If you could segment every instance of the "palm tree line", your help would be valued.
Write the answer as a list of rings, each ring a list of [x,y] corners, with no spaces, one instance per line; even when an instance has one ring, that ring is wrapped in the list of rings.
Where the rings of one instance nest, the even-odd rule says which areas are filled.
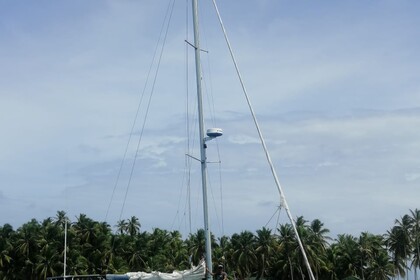
[[[205,242],[204,231],[201,229],[183,239],[179,231],[171,231],[155,228],[150,232],[142,231],[139,219],[134,216],[126,220],[118,221],[114,232],[107,222],[95,221],[81,213],[74,222],[70,222],[64,211],[58,211],[56,217],[46,219],[41,222],[33,219],[15,230],[9,223],[0,227],[0,279],[44,279],[50,276],[62,275],[64,267],[63,259],[64,251],[64,225],[68,221],[67,246],[72,249],[67,250],[67,274],[116,274],[131,271],[151,271],[156,270],[169,272],[175,270],[189,269],[191,263],[197,264],[204,255]],[[358,236],[347,234],[340,234],[333,240],[328,236],[329,231],[320,220],[316,219],[310,222],[301,217],[296,218],[296,224],[311,266],[316,278],[329,280],[344,279],[407,279],[410,274],[417,280],[420,266],[420,210],[415,209],[395,221],[394,225],[383,235],[379,235],[363,232]],[[252,277],[256,279],[309,279],[291,224],[280,224],[275,231],[264,227],[256,232],[246,231],[218,238],[212,237],[214,263],[223,264],[231,279],[248,279]]]

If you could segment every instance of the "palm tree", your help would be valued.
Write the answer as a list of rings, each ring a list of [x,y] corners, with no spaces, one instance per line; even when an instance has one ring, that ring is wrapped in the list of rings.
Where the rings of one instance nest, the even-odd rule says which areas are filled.
[[[336,265],[335,269],[335,273],[339,279],[343,279],[347,277],[358,276],[358,271],[360,271],[360,252],[358,248],[358,244],[357,240],[354,236],[346,234],[339,234],[335,244],[333,244],[331,248],[335,257],[335,261]]]
[[[328,241],[332,240],[331,239],[327,234],[331,231],[330,230],[326,228],[324,228],[324,224],[318,219],[316,219],[311,222],[310,229],[312,234],[312,238],[314,238],[316,243],[323,249],[325,250],[326,249],[328,245]]]
[[[294,279],[295,275],[299,269],[298,256],[297,257],[298,245],[295,236],[294,230],[290,224],[284,224],[279,226],[277,239],[278,245],[278,249],[276,250],[275,259],[270,274],[274,276],[278,279]]]
[[[338,266],[337,263],[336,258],[337,260],[335,253],[336,253],[332,246],[331,246],[327,248],[325,253],[327,269],[321,276],[319,279],[323,279],[334,280],[341,279],[338,277],[337,270]]]
[[[32,219],[31,221],[23,225],[17,230],[16,237],[16,242],[14,245],[16,252],[18,255],[19,259],[15,260],[17,264],[23,268],[18,272],[21,276],[17,278],[28,279],[32,279],[36,278],[34,266],[36,261],[36,257],[39,251],[40,245],[38,241],[40,229],[41,227],[39,223],[36,219]]]
[[[169,242],[167,245],[166,250],[167,259],[171,261],[166,269],[168,271],[177,269],[182,270],[180,269],[185,269],[189,267],[188,256],[188,250],[186,244],[183,242],[182,237],[179,231],[171,231],[169,234]]]
[[[44,279],[49,276],[53,276],[58,274],[58,271],[61,271],[62,266],[61,259],[59,252],[54,248],[46,246],[44,246],[41,250],[40,254],[37,255],[37,260],[35,266],[36,274],[38,279]]]
[[[95,238],[92,242],[93,248],[96,248],[93,252],[95,263],[99,273],[107,273],[109,266],[109,261],[111,257],[112,253],[110,239],[111,241],[111,228],[109,224],[105,222],[95,222],[94,228],[95,232]]]
[[[410,233],[411,226],[410,222],[410,218],[408,215],[404,215],[401,219],[401,221],[397,219],[395,221],[395,226],[391,230],[387,232],[387,236],[386,243],[391,253],[393,258],[393,262],[396,269],[397,274],[403,277],[406,275],[408,276],[408,261],[410,257],[412,250],[412,243]],[[405,273],[400,264],[400,263],[403,263],[403,267],[406,269]]]
[[[271,260],[270,256],[273,256],[273,253],[276,247],[274,236],[272,234],[271,230],[264,227],[260,230],[257,230],[256,243],[256,251],[258,261],[259,259],[258,268],[258,278],[264,278],[267,274],[267,268],[271,265]]]
[[[390,231],[389,229],[385,235],[385,243],[391,255],[392,261],[394,268],[394,273],[402,277],[405,277],[406,273],[406,267],[404,259],[402,256],[404,251],[399,240],[401,239],[401,231],[399,228],[394,226]]]
[[[55,222],[56,225],[60,225],[64,227],[65,223],[68,222],[69,222],[69,217],[68,219],[67,215],[65,211],[57,211],[56,217],[54,218]]]
[[[169,231],[155,228],[149,238],[147,243],[148,255],[148,264],[152,270],[168,271],[168,267],[172,267],[170,264],[171,262],[168,257],[167,251],[170,243],[170,236]]]
[[[80,240],[80,245],[87,244],[85,245],[90,244],[92,239],[93,239],[95,234],[94,227],[95,222],[84,214],[80,214],[73,226],[74,229],[78,239]]]
[[[256,267],[257,261],[257,256],[255,252],[256,244],[256,239],[253,233],[248,231],[243,231],[239,234],[232,235],[231,240],[231,244],[233,248],[233,253],[232,257],[236,265],[235,269],[239,276],[243,278],[249,277]]]
[[[322,270],[327,270],[325,255],[325,249],[327,245],[327,238],[325,235],[330,231],[323,228],[323,223],[317,219],[312,222],[310,226],[306,225],[308,221],[303,218],[303,216],[301,216],[296,219],[296,227],[307,257],[309,264],[315,273],[315,277],[319,275]],[[306,267],[304,260],[301,250],[297,247],[296,255],[297,259],[296,263],[299,270],[300,278],[305,278],[309,276],[307,271],[302,269]],[[294,235],[296,245],[298,245],[296,236]]]
[[[38,242],[41,253],[37,253],[36,260],[35,269],[37,274],[39,278],[43,278],[57,274],[58,271],[62,271],[64,265],[62,261],[64,244],[63,239],[64,230],[62,227],[61,223],[53,222],[53,218],[47,218],[42,222],[38,237]]]
[[[189,253],[192,257],[192,263],[197,264],[200,260],[204,258],[205,254],[205,233],[204,229],[200,229],[194,234],[190,234],[190,235],[186,242],[187,242],[188,249]]]
[[[155,252],[150,251],[148,247],[151,237],[150,233],[144,232],[133,237],[131,236],[124,236],[123,234],[122,248],[120,254],[122,255],[126,262],[130,270],[135,271],[146,270],[150,270],[149,259],[149,255]]]
[[[414,269],[414,273],[415,277],[416,280],[418,279],[417,269],[420,268],[420,210],[418,209],[413,210],[410,210],[411,215],[409,221],[410,221],[412,246],[413,247],[412,254],[413,255],[412,260],[411,267],[415,268]]]
[[[230,257],[231,256],[233,251],[230,242],[230,238],[227,236],[223,236],[218,238],[218,244],[216,245],[212,244],[213,253],[212,258],[213,256],[213,263],[215,263],[220,264],[224,266],[224,271],[227,272],[231,271],[233,266],[232,267],[233,262]]]
[[[309,233],[307,239],[308,240],[304,240],[306,244],[306,251],[313,270],[316,278],[323,273],[328,273],[329,268],[328,268],[326,256],[326,250],[328,246],[328,241],[332,239],[327,235],[329,233],[329,229],[325,228],[323,223],[318,219],[314,219],[311,223],[308,229]]]
[[[0,279],[12,279],[9,274],[10,270],[10,265],[12,261],[12,257],[13,249],[12,240],[14,233],[13,227],[9,224],[6,224],[2,227],[0,227]]]
[[[387,280],[395,276],[395,273],[393,264],[389,256],[386,251],[387,250],[382,250],[378,252],[374,258],[370,259],[368,266],[366,270],[366,279],[377,280]]]
[[[367,232],[362,232],[360,236],[359,235],[358,245],[360,256],[360,273],[361,277],[363,280],[365,279],[364,275],[365,271],[364,271],[370,259],[374,258],[374,254],[375,255],[373,250],[379,244],[374,244],[375,241],[373,235]]]
[[[77,251],[82,258],[83,256],[82,263],[85,264],[87,260],[88,272],[94,274],[106,272],[108,267],[109,260],[111,256],[111,247],[110,242],[111,233],[110,226],[104,222],[100,223],[89,218],[84,214],[80,214],[76,222],[72,227],[75,233],[75,244],[72,244],[72,251]],[[84,269],[84,264],[81,269]]]
[[[110,247],[108,261],[107,265],[109,270],[113,273],[120,273],[125,272],[130,270],[125,259],[125,254],[127,253],[128,249],[132,247],[131,244],[127,245],[128,242],[127,237],[129,236],[116,234],[111,234],[109,241]]]
[[[128,222],[126,220],[122,219],[122,220],[117,221],[117,226],[116,224],[117,230],[121,235],[127,232],[128,228]]]
[[[360,274],[362,279],[388,279],[396,274],[395,271],[394,266],[385,246],[385,241],[382,235],[375,235],[367,232],[363,232],[360,236],[358,240],[358,245],[360,256]]]
[[[127,226],[127,230],[131,237],[139,233],[141,225],[138,218],[134,216],[132,216],[128,221]]]

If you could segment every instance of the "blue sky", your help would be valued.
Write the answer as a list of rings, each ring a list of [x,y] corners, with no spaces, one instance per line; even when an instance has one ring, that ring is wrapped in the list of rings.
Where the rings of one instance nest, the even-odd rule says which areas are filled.
[[[219,7],[237,57],[244,79],[292,212],[309,220],[320,218],[332,233],[383,233],[392,226],[395,219],[419,207],[420,157],[420,78],[419,3],[412,1],[245,1],[220,1]],[[104,219],[159,33],[169,1],[128,1],[0,1],[0,109],[0,224],[10,223],[16,227],[32,218],[43,219],[65,209],[73,221],[80,212],[100,221]],[[210,166],[212,226],[216,235],[259,229],[269,221],[279,203],[279,197],[259,142],[210,2],[202,0],[202,45],[209,53],[202,53],[206,100],[214,99],[214,105],[205,104],[207,115],[212,115],[226,134],[216,143],[209,143],[209,160],[217,161],[220,152],[221,180],[217,163]],[[184,213],[186,192],[184,168],[186,147],[185,120],[185,43],[186,1],[177,1],[135,170],[122,217],[138,216],[144,230],[155,228],[178,229],[186,236],[189,231]],[[119,217],[130,168],[142,121],[140,117],[107,219],[112,226]],[[192,229],[202,227],[198,165],[192,164]],[[220,180],[222,184],[223,216],[221,212]],[[280,222],[288,222],[285,213],[280,213]],[[195,88],[192,83],[188,87],[191,97]],[[194,106],[194,98],[190,97],[189,104]],[[193,83],[192,67],[189,79]],[[208,118],[208,127],[214,126]]]

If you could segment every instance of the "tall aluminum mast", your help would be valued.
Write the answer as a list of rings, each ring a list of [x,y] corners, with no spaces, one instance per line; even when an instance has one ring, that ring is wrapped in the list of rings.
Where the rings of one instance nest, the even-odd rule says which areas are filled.
[[[211,280],[213,276],[208,272],[212,270],[212,260],[210,228],[209,224],[208,213],[207,188],[207,179],[206,146],[205,142],[203,110],[202,99],[202,80],[200,54],[199,30],[198,21],[198,5],[197,0],[192,0],[193,23],[195,56],[196,72],[197,91],[198,109],[199,129],[200,145],[200,156],[202,179],[203,201],[204,223],[205,236],[206,266],[206,279]]]
[[[67,262],[67,221],[68,223],[67,217],[65,217],[65,221],[64,238],[64,262],[63,260],[64,266],[64,270],[63,274],[64,278],[66,276]]]

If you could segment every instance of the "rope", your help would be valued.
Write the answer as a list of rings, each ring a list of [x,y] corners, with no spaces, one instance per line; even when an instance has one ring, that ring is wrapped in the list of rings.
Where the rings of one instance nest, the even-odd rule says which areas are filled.
[[[284,207],[290,220],[298,242],[311,280],[315,280],[315,279],[302,243],[297,230],[296,225],[293,219],[286,200],[284,193],[282,189],[276,172],[269,153],[259,125],[248,95],[237,63],[229,40],[215,0],[213,0],[213,4],[217,14],[229,51],[237,73],[241,86],[249,108],[261,142],[274,179],[279,192],[280,198],[280,202]]]

